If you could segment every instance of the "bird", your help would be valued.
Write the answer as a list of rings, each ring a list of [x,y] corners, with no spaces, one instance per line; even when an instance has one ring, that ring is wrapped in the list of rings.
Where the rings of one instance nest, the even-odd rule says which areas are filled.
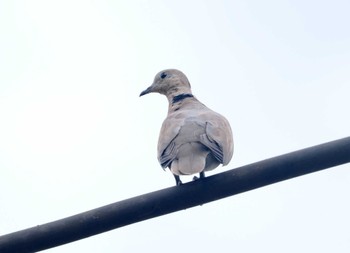
[[[176,185],[183,184],[179,176],[199,174],[199,178],[194,176],[194,180],[205,177],[205,172],[215,169],[221,164],[224,166],[229,163],[233,155],[233,140],[231,127],[227,119],[220,114],[208,108],[202,103],[192,94],[190,82],[184,73],[176,69],[168,69],[158,72],[151,86],[140,93],[140,97],[150,93],[158,93],[166,96],[168,103],[168,111],[167,116],[162,124],[159,136],[157,149],[158,153],[157,157],[160,164],[163,169],[169,168],[175,179]]]

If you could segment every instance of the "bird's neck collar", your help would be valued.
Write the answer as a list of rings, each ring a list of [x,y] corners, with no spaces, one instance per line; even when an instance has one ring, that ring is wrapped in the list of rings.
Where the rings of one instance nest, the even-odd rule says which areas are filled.
[[[178,95],[177,95],[172,98],[172,104],[178,103],[179,102],[187,98],[192,97],[193,97],[193,95],[189,93],[183,93]]]

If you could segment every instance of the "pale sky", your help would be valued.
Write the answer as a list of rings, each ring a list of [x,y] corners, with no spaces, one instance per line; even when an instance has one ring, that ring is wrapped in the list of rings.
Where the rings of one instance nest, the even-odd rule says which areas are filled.
[[[156,73],[163,69],[174,68],[182,70],[190,80],[193,92],[204,104],[223,115],[230,121],[235,141],[235,152],[230,165],[215,169],[210,175],[271,157],[344,137],[349,136],[350,80],[350,1],[328,1],[110,1],[12,1],[0,0],[0,235],[46,223],[121,200],[175,185],[170,171],[163,172],[157,160],[156,147],[161,123],[166,116],[167,100],[159,94],[153,94],[138,98],[139,93],[151,84]],[[279,183],[218,201],[132,225],[45,251],[50,253],[141,252],[167,253],[190,252],[327,252],[348,253],[350,249],[350,205],[348,199],[350,188],[350,164]]]

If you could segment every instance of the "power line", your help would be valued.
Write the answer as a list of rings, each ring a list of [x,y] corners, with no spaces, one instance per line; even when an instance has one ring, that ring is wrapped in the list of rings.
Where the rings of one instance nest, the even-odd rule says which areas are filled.
[[[0,237],[0,253],[23,253],[40,251],[71,242],[131,224],[206,203],[271,184],[288,179],[350,162],[350,137],[345,138],[282,155],[230,170],[216,175],[178,186],[168,188],[124,200],[69,217],[9,234]]]

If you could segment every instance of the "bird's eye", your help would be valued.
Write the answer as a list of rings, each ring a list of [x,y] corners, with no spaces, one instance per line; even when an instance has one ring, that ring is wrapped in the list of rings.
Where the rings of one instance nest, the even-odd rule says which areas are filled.
[[[163,79],[168,75],[164,72],[163,72],[160,77]]]

